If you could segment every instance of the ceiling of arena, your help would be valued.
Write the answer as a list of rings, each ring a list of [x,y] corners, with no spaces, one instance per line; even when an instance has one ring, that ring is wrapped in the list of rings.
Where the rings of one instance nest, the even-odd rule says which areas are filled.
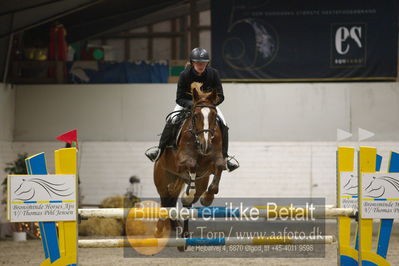
[[[137,28],[189,14],[190,10],[189,5],[189,0],[165,0],[161,1],[157,0],[98,0],[15,0],[11,1],[0,1],[0,79],[4,80],[7,58],[11,44],[12,36],[17,33],[58,21],[66,26],[67,32],[67,41],[71,42],[115,34],[132,29]],[[196,3],[198,12],[209,9],[210,4],[210,0],[198,0]]]

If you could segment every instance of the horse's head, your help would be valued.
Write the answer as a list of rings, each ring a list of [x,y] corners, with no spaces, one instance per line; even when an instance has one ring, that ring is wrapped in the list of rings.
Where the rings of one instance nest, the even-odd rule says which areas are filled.
[[[215,88],[210,92],[203,92],[201,88],[203,83],[193,82],[191,85],[193,100],[192,120],[192,124],[191,133],[194,135],[198,150],[203,155],[208,155],[212,150],[212,141],[216,132],[217,124],[216,117],[217,119],[217,109],[216,111],[217,95]]]

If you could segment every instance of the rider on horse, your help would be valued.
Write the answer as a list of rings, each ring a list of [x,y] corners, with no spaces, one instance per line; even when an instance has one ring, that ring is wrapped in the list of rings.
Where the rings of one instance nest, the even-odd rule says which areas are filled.
[[[177,112],[187,109],[191,109],[193,104],[192,98],[191,87],[191,82],[199,82],[203,84],[203,90],[209,90],[216,89],[218,98],[217,106],[224,101],[224,97],[223,90],[218,72],[217,70],[209,66],[210,57],[207,51],[202,48],[195,48],[191,51],[190,58],[190,64],[180,74],[177,89],[176,106],[174,110],[174,115],[170,116],[161,135],[159,146],[146,151],[146,156],[153,162],[157,160],[168,145],[172,145],[178,131],[176,127],[180,127],[181,123],[175,123],[174,118]],[[221,110],[217,107],[217,113],[219,118],[222,135],[223,156],[226,160],[226,166],[229,172],[238,168],[239,166],[238,162],[232,157],[228,156],[228,128]]]

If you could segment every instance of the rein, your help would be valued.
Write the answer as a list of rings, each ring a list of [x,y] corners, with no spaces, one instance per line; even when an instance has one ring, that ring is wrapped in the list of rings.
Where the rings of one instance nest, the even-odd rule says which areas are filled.
[[[216,107],[212,105],[194,105],[191,110],[183,109],[178,111],[174,111],[168,114],[165,119],[167,123],[171,123],[172,119],[174,124],[179,124],[183,122],[187,118],[191,117],[191,124],[189,129],[185,130],[185,132],[190,132],[193,136],[195,138],[195,142],[198,146],[199,144],[199,134],[207,132],[211,134],[211,138],[213,138],[215,133],[216,129],[207,129],[197,130],[195,127],[195,115],[193,111],[196,108],[208,108],[215,109],[216,111]],[[171,117],[174,116],[173,118]],[[216,125],[217,127],[217,122]]]

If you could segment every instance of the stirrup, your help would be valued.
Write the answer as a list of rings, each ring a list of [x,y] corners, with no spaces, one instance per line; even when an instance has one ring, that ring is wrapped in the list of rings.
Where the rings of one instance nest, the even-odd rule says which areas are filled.
[[[145,155],[153,162],[157,161],[159,159],[161,152],[158,146],[154,146],[152,147],[151,147],[145,151]]]
[[[226,167],[229,173],[230,172],[231,172],[237,169],[240,165],[237,159],[236,160],[234,156],[228,156],[226,160]]]

